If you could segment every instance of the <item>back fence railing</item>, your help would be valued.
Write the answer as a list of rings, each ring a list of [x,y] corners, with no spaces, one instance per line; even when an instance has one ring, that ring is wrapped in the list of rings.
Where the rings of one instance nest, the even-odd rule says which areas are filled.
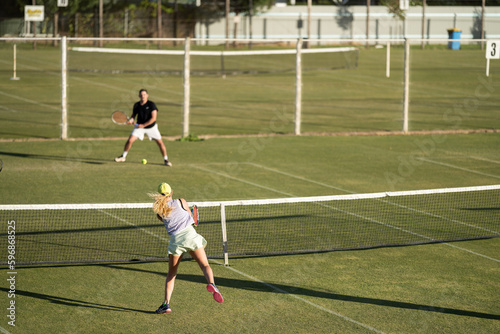
[[[16,122],[44,113],[45,122],[35,123],[22,130],[34,129],[34,133],[21,134],[16,129],[12,137],[59,137],[63,139],[82,137],[112,137],[125,132],[103,125],[113,110],[129,110],[140,88],[156,89],[150,98],[178,110],[167,122],[170,134],[185,137],[194,132],[199,135],[258,134],[262,132],[302,134],[328,132],[407,132],[424,130],[499,129],[500,121],[494,116],[500,101],[490,74],[498,72],[498,63],[485,56],[480,44],[485,41],[495,46],[494,41],[478,40],[420,40],[416,39],[366,40],[286,40],[230,40],[231,50],[224,47],[226,40],[211,40],[211,45],[204,45],[201,39],[63,38],[0,38],[1,70],[8,73],[13,70],[13,81],[4,88],[2,109],[9,113],[8,131],[2,131],[7,139]],[[271,127],[272,115],[286,119],[286,126]],[[453,50],[446,44],[458,43],[461,49]],[[425,51],[419,48],[422,41],[429,44]],[[94,47],[96,41],[104,42],[104,47]],[[263,117],[269,117],[261,123],[256,122]],[[53,133],[57,125],[59,136]]]

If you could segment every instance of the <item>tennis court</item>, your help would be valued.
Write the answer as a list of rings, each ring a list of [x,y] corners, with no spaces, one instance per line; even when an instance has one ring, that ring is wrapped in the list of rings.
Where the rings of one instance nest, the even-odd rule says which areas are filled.
[[[149,209],[99,210],[93,221],[74,208],[58,216],[43,212],[15,216],[12,211],[1,211],[4,222],[2,233],[3,259],[8,258],[8,226],[16,225],[15,255],[53,263],[62,255],[64,263],[29,264],[2,268],[2,331],[12,333],[122,333],[126,332],[231,333],[492,333],[500,331],[499,299],[500,281],[499,195],[497,189],[489,195],[454,197],[440,195],[409,204],[396,197],[301,205],[290,211],[278,205],[267,212],[254,205],[241,210],[228,206],[229,267],[223,264],[219,210],[200,206],[200,232],[210,238],[211,265],[225,302],[219,305],[205,289],[205,279],[194,260],[181,263],[169,315],[152,314],[162,300],[168,263],[161,261],[133,261],[156,257],[169,238]],[[155,143],[137,141],[124,164],[112,161],[121,151],[129,129],[110,123],[109,97],[125,104],[135,100],[141,77],[130,74],[105,78],[87,73],[74,74],[70,95],[75,108],[70,116],[71,137],[92,137],[68,141],[52,140],[59,135],[58,95],[44,95],[43,89],[59,82],[50,78],[55,69],[20,73],[21,81],[1,83],[3,138],[37,138],[33,140],[0,141],[0,156],[2,160],[0,204],[11,205],[149,203],[148,193],[165,180],[173,186],[175,196],[199,203],[360,194],[500,185],[497,94],[481,99],[474,112],[466,114],[459,108],[443,123],[443,115],[454,104],[474,95],[478,80],[465,88],[461,85],[482,70],[479,61],[455,81],[435,82],[430,66],[415,76],[415,109],[424,111],[413,116],[413,130],[431,130],[447,124],[449,132],[407,135],[317,136],[255,135],[277,129],[277,118],[283,134],[293,130],[289,107],[278,96],[293,97],[293,82],[284,74],[265,74],[265,78],[248,76],[219,79],[217,91],[245,82],[247,86],[227,100],[213,93],[212,78],[199,77],[193,85],[203,87],[195,97],[193,133],[198,134],[252,134],[245,137],[216,137],[197,142],[165,140],[173,168],[164,167]],[[400,130],[400,76],[385,82],[378,65],[384,54],[376,51],[360,56],[359,69],[309,73],[306,78],[333,93],[309,90],[305,105],[316,106],[304,115],[305,131],[316,132]],[[167,135],[179,136],[182,116],[174,111],[182,104],[179,77],[161,77],[150,94],[166,114],[161,123]],[[375,239],[374,248],[308,252],[323,241],[337,248],[340,243],[360,242]],[[426,236],[444,233],[440,241],[407,246],[397,245],[403,234]],[[350,88],[371,79],[380,86],[366,86],[364,98]],[[254,94],[262,91],[271,103],[260,111]],[[453,67],[480,57],[466,51]],[[447,51],[435,50],[441,65],[447,64]],[[485,233],[468,241],[471,226]],[[100,252],[105,256],[91,263],[81,263]],[[396,241],[394,245],[376,245],[381,238]],[[306,253],[287,254],[282,249],[303,249]],[[126,253],[129,261],[109,262],[110,254],[121,260]],[[499,89],[494,74],[488,87]],[[16,105],[26,105],[31,111],[17,109]],[[112,246],[102,253],[103,241]],[[439,216],[452,219],[447,226]],[[469,129],[471,134],[451,133]],[[332,76],[345,84],[333,83]],[[319,84],[325,77],[329,85]]]
[[[492,332],[498,328],[497,300],[499,260],[497,254],[498,238],[402,247],[384,247],[372,249],[275,256],[230,256],[230,267],[224,267],[222,259],[214,258],[212,263],[218,284],[227,301],[216,305],[204,288],[203,278],[196,264],[188,260],[182,263],[172,303],[173,313],[167,316],[157,316],[151,313],[161,297],[167,268],[166,262],[63,264],[20,266],[16,270],[16,329],[5,323],[1,326],[13,333],[34,330],[38,332],[121,332],[130,330],[155,333],[161,330],[216,332],[223,325],[228,332],[288,332],[361,333],[430,332],[446,328],[445,332]],[[102,141],[93,144],[92,154],[69,158],[66,152],[75,152],[87,142],[23,142],[3,143],[4,169],[1,173],[6,189],[12,189],[10,196],[4,195],[3,203],[76,203],[135,202],[148,202],[147,193],[156,186],[157,180],[173,179],[177,193],[197,201],[218,199],[231,200],[246,198],[277,198],[331,194],[368,193],[388,188],[385,172],[398,173],[399,162],[410,157],[416,148],[415,141],[427,138],[418,136],[376,137],[275,137],[250,161],[227,164],[228,153],[253,140],[248,138],[212,139],[200,142],[167,141],[167,147],[174,153],[176,165],[166,171],[160,164],[142,165],[139,158],[143,156],[154,162],[156,146],[140,143],[128,163],[118,166],[110,158],[122,141]],[[450,135],[427,159],[433,161],[416,166],[412,174],[394,185],[399,189],[435,188],[436,184],[446,184],[451,187],[498,183],[498,162],[495,157],[499,137],[494,134]],[[494,220],[492,228],[498,231],[498,200],[490,203],[480,203],[463,211],[469,217],[481,211]],[[113,219],[104,219],[97,229],[85,233],[107,233],[119,239],[121,228],[108,228]],[[149,230],[150,226],[141,226],[135,231],[137,240]],[[307,169],[301,164],[290,164],[298,156],[308,160]],[[369,166],[353,159],[353,152],[371,162]],[[84,226],[63,226],[71,230],[83,230]],[[31,189],[26,194],[16,191],[19,187]],[[40,314],[37,322],[30,320],[33,313]],[[22,250],[22,240],[27,237],[20,234],[18,246]],[[326,157],[322,149],[336,151]],[[286,152],[286,157],[278,160],[279,152]],[[333,239],[341,240],[345,236],[331,235]],[[76,254],[80,255],[90,250],[80,249]],[[136,178],[146,171],[148,177]],[[158,235],[163,237],[161,228],[157,228]],[[51,189],[49,200],[45,189]],[[200,314],[193,317],[193,308]],[[65,169],[54,169],[54,164]],[[10,287],[4,283],[4,292]],[[149,224],[156,223],[153,216]]]

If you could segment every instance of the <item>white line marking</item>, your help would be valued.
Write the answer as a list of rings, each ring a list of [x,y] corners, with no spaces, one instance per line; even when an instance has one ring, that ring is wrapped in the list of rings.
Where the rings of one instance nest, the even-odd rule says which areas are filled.
[[[461,250],[475,255],[478,256],[500,263],[500,260],[498,259],[493,258],[480,253],[475,252],[471,250],[466,249],[452,244],[446,243],[444,243],[445,245]]]
[[[500,235],[500,232],[481,227],[457,220],[438,215],[428,212],[416,209],[403,205],[392,202],[382,199],[376,199],[378,200],[385,203],[395,206],[399,207],[422,214],[436,218],[449,221],[455,223],[482,230],[486,232]]]
[[[306,299],[293,294],[286,291],[266,282],[238,270],[234,268],[229,266],[225,266],[225,268],[229,269],[245,277],[254,281],[262,284],[272,289],[301,301],[310,305],[318,309],[341,318],[345,320],[353,323],[360,326],[377,333],[385,333],[375,328],[360,322],[348,317],[336,312],[314,303]],[[211,262],[221,265],[224,263],[212,259]]]
[[[168,242],[169,242],[169,239],[165,238],[150,231],[140,227],[122,218],[110,213],[105,211],[101,209],[97,210],[111,217],[127,224],[143,231],[143,232],[151,235],[158,238],[163,241]]]
[[[375,332],[384,334],[384,332],[355,320],[341,314],[333,311],[309,301],[309,300],[303,298],[276,287],[272,285],[254,277],[246,274],[234,268],[230,267],[225,267],[243,276],[253,280],[269,287],[279,292],[290,296],[301,301],[321,310],[363,327]],[[128,221],[117,216],[107,212],[103,210],[98,210],[101,212],[112,217],[130,225],[136,227],[146,233],[154,236],[162,240],[169,241],[163,237],[149,231],[143,228],[140,228],[136,225]],[[223,263],[213,259],[210,261],[223,266]]]
[[[328,207],[353,216],[385,226],[389,227],[430,240],[435,240],[433,238],[423,235],[395,226],[370,218],[366,217],[330,206]],[[275,169],[266,167],[255,163],[247,162],[248,164],[265,169],[291,177],[303,180],[309,182],[340,190],[342,189],[311,180]],[[246,181],[242,179],[229,176],[226,174],[215,172],[211,170],[194,165],[191,166],[199,168],[208,172],[213,173],[239,181],[269,190],[284,194],[291,196],[295,196],[292,194],[284,193],[268,187],[264,187],[255,183]],[[445,245],[468,252],[475,255],[498,262],[500,261],[494,258],[460,247],[447,243],[442,243]],[[444,217],[438,216],[419,210],[404,206],[407,210],[415,211],[432,216],[442,218],[454,222],[470,226],[469,224]],[[381,201],[394,205],[399,206],[401,205],[383,200]],[[483,228],[472,225],[477,228],[481,229]],[[346,190],[342,190],[347,192],[354,193]],[[495,230],[490,232],[498,233]],[[485,229],[487,231],[491,231],[486,229]]]
[[[452,222],[483,230],[489,233],[499,234],[499,232],[473,225],[460,221],[431,213],[395,203],[382,199],[378,199],[381,201],[388,204],[406,209],[412,211],[438,218]],[[336,187],[312,180],[307,179],[303,177],[298,176],[288,173],[280,171],[276,169],[270,168],[257,164],[248,162],[248,164],[278,173],[305,181],[346,192],[353,193],[353,192]],[[377,221],[374,222],[388,226],[394,227]],[[368,218],[358,216],[362,218],[366,219]],[[416,234],[417,235],[423,237],[422,235]],[[409,231],[403,230],[409,233]]]
[[[0,331],[5,334],[12,334],[9,332],[5,329],[1,327],[0,326]]]
[[[29,103],[44,107],[51,109],[58,110],[59,112],[60,108],[60,106],[56,107],[42,103],[40,103],[36,101],[25,98],[15,95],[10,94],[0,91],[0,94],[8,97],[23,101]]]
[[[0,110],[1,109],[11,112],[18,112],[18,110],[12,109],[4,106],[0,106]]]
[[[470,156],[468,157],[476,160],[483,161],[484,161],[496,164],[500,164],[500,161],[493,160],[485,158],[474,156]]]
[[[262,165],[250,162],[245,163],[253,166],[271,171],[290,177],[294,178],[311,183],[312,183],[329,188],[341,191],[348,193],[355,193],[338,187],[333,186],[320,182],[312,180],[299,176],[298,176],[285,172],[272,168],[267,167]]]
[[[491,177],[495,178],[500,179],[500,176],[484,173],[477,171],[461,167],[445,163],[439,162],[424,158],[416,158],[419,160],[435,164],[447,167],[464,171],[480,175]]]
[[[215,171],[196,165],[193,164],[189,166],[193,167],[191,168],[196,168],[213,174],[222,176],[227,178],[254,186],[260,188],[264,189],[281,194],[292,197],[296,196],[295,195],[277,190],[269,187],[265,186],[239,178],[228,175],[228,174]]]
[[[236,269],[228,266],[223,266],[241,275],[271,288],[282,293],[290,296],[294,298],[310,305],[318,309],[328,313],[339,317],[345,320],[353,323],[377,333],[385,334],[385,333],[375,328],[360,322],[336,312],[314,303],[306,299],[290,293],[252,276],[251,276]],[[139,229],[146,233],[156,237],[164,241],[169,241],[163,237],[151,232],[115,215],[109,213],[103,210],[98,210],[114,218],[126,223]],[[500,260],[495,259],[457,246],[451,244],[445,243],[445,245],[479,256],[498,262],[500,262]],[[223,265],[223,263],[217,260],[211,259],[211,261],[219,265]],[[354,214],[354,215],[379,223],[381,223],[374,220]],[[242,182],[246,182],[245,180],[241,180]],[[206,171],[213,172],[208,170]],[[380,224],[387,225],[382,223]],[[400,228],[394,227],[398,229]]]

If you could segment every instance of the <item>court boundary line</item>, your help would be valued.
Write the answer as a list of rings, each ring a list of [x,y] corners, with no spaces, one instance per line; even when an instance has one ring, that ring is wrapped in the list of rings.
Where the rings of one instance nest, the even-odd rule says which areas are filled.
[[[292,297],[298,300],[308,304],[318,309],[336,316],[353,323],[370,330],[381,334],[385,334],[385,333],[375,328],[355,320],[336,312],[314,303],[306,299],[290,293],[273,285],[254,277],[240,271],[234,268],[228,266],[224,266],[220,261],[213,259],[208,260],[212,262],[222,266],[235,272],[254,281],[262,284],[271,288],[276,291]],[[165,238],[154,233],[138,227],[138,226],[124,219],[109,213],[103,210],[98,210],[103,213],[137,228],[146,233],[156,237],[162,240],[166,240]]]
[[[285,194],[289,196],[293,196],[295,195],[282,192],[278,190],[274,189],[235,177],[229,175],[225,173],[218,172],[202,167],[195,165],[191,165],[192,167],[204,170],[207,172],[222,176],[234,180],[255,186],[267,189],[278,193]],[[404,232],[419,236],[429,240],[434,240],[433,238],[410,231],[367,217],[362,216],[357,214],[338,209],[334,207],[330,207],[333,209],[338,210],[344,213],[349,214],[362,219],[393,228],[404,231]],[[500,260],[488,256],[477,252],[453,245],[449,243],[442,243],[445,245],[467,252],[496,262],[500,262]],[[286,175],[286,176],[298,178],[302,180],[311,182],[315,183],[316,181],[311,180],[298,176],[277,170],[278,169],[269,169],[276,172]],[[243,162],[240,164],[249,164],[255,166],[253,167],[261,166],[265,169],[267,169],[266,167],[261,165],[249,162]],[[424,214],[430,214],[429,212]]]
[[[384,334],[386,333],[375,328],[363,323],[348,317],[339,313],[312,302],[304,298],[294,294],[288,292],[273,285],[241,271],[229,266],[224,266],[224,264],[217,260],[211,259],[210,261],[219,265],[223,266],[227,269],[231,270],[240,275],[247,278],[264,285],[278,292],[296,299],[320,310],[341,318],[345,320],[367,329],[377,333]]]
[[[418,160],[430,163],[447,167],[464,171],[471,173],[494,178],[500,179],[500,176],[486,173],[484,173],[470,169],[465,168],[446,163],[436,161],[424,158],[417,158],[417,160]]]
[[[410,131],[406,133],[402,131],[374,131],[358,132],[354,131],[348,132],[307,132],[301,133],[301,137],[311,136],[320,137],[346,137],[351,136],[355,137],[366,136],[421,136],[430,135],[477,134],[489,134],[500,133],[500,129],[470,129],[466,130],[428,130]],[[253,134],[243,134],[221,135],[212,134],[198,135],[199,139],[226,138],[243,138],[266,137],[297,137],[296,133],[255,133]],[[115,137],[71,137],[64,140],[69,141],[92,141],[115,140],[125,140],[129,137]],[[34,141],[59,141],[63,139],[54,137],[55,138],[0,138],[0,142]],[[182,138],[182,134],[177,136],[162,136],[163,139],[173,141]]]
[[[500,164],[500,161],[493,160],[485,158],[474,156],[467,156],[468,158],[476,160],[483,161],[496,164]]]
[[[448,243],[442,243],[445,245],[464,251],[472,254],[478,256],[500,263],[500,259],[496,259],[480,253],[475,252],[471,250]],[[290,175],[293,177],[298,178],[302,180],[307,181],[308,179],[301,177],[295,176],[292,174],[269,168],[269,170],[273,170],[285,175]],[[432,240],[432,238],[409,231],[403,230],[403,231],[423,237]],[[442,217],[448,220],[462,224],[467,224],[466,223],[449,219],[450,218]],[[381,223],[370,218],[366,218],[361,216],[359,217],[374,222]],[[414,211],[420,212],[422,211],[413,208],[405,207],[409,210]],[[253,165],[258,167],[262,165],[251,163]],[[316,183],[315,181],[311,181],[311,182],[322,185],[320,183]],[[382,223],[383,225],[388,226],[393,226]],[[398,204],[388,202],[391,204],[397,205]],[[432,215],[432,214],[425,212],[425,214]],[[261,166],[267,169],[265,166]],[[401,228],[393,227],[399,229]],[[475,228],[480,228],[479,226]]]
[[[165,238],[141,227],[127,220],[108,212],[102,209],[98,209],[98,211],[102,213],[111,217],[112,218],[125,223],[138,229],[144,232],[145,233],[153,236],[159,238],[159,239],[168,243],[170,239]]]
[[[0,325],[0,331],[5,334],[11,334],[11,333],[2,327]]]

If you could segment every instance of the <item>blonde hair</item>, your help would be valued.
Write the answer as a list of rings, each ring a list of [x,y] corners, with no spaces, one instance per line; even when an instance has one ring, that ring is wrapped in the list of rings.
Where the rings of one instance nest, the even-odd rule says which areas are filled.
[[[170,196],[166,196],[162,194],[154,193],[150,193],[149,196],[154,199],[153,207],[153,211],[157,214],[163,218],[168,217],[173,210],[175,208],[169,207],[168,203]]]

